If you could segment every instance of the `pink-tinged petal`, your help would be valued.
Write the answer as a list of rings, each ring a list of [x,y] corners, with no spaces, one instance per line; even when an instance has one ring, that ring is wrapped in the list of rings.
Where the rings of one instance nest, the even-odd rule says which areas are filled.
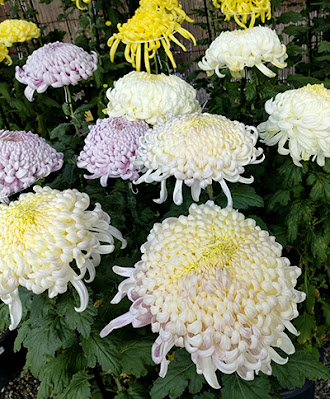
[[[108,325],[101,330],[100,335],[103,338],[109,334],[115,329],[117,329],[125,326],[133,322],[134,316],[129,312],[128,312],[124,314],[111,321]]]

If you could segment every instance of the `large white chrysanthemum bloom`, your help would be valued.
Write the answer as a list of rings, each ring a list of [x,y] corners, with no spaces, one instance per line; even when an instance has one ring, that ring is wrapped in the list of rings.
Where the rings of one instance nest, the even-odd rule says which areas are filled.
[[[289,355],[296,351],[291,341],[284,331],[286,327],[293,335],[298,333],[290,321],[298,315],[297,304],[305,299],[305,294],[294,290],[301,269],[291,266],[289,260],[281,256],[281,246],[267,232],[260,229],[252,219],[245,219],[244,215],[228,207],[223,209],[210,201],[203,205],[191,205],[188,216],[166,219],[161,223],[156,223],[151,231],[145,244],[141,247],[142,259],[133,268],[113,267],[116,273],[127,278],[118,287],[118,293],[111,302],[116,304],[126,295],[133,303],[128,312],[111,321],[101,332],[102,337],[130,323],[136,328],[150,324],[153,332],[160,333],[152,347],[152,357],[155,363],[160,365],[160,376],[166,376],[168,362],[166,356],[173,346],[184,347],[190,353],[198,374],[202,374],[213,388],[220,388],[215,373],[216,369],[228,374],[236,371],[244,380],[252,380],[259,371],[271,375],[271,361],[281,364],[287,363],[272,347],[279,348]]]
[[[257,128],[247,126],[237,121],[232,121],[223,116],[205,113],[201,114],[195,114],[180,116],[172,118],[165,123],[150,130],[141,138],[135,162],[138,165],[144,165],[147,171],[134,183],[138,184],[144,182],[149,183],[155,181],[161,182],[161,189],[160,198],[154,202],[161,203],[167,199],[166,181],[171,175],[176,178],[173,200],[175,204],[179,205],[183,202],[182,191],[183,182],[190,187],[193,200],[198,202],[201,190],[212,184],[212,181],[219,182],[228,199],[228,205],[232,205],[232,197],[225,181],[233,182],[252,183],[253,177],[245,178],[240,175],[244,173],[244,166],[262,162],[264,158],[262,149],[254,148],[258,138]]]
[[[148,124],[143,121],[131,121],[124,117],[119,118],[112,118],[98,119],[95,125],[89,127],[90,132],[85,140],[85,145],[78,158],[77,162],[77,166],[81,168],[85,168],[93,175],[83,175],[87,179],[93,179],[100,178],[100,182],[103,187],[107,186],[108,178],[113,178],[120,177],[125,180],[133,180],[139,177],[138,172],[144,167],[134,165],[133,162],[138,146],[138,140],[149,128]]]
[[[278,152],[282,155],[290,155],[295,165],[301,166],[300,160],[308,161],[312,156],[312,161],[316,161],[320,166],[324,166],[326,158],[330,157],[330,90],[325,88],[323,84],[318,84],[312,85],[308,85],[299,89],[291,90],[276,95],[275,99],[268,100],[265,105],[265,109],[269,116],[268,120],[259,125],[258,129],[261,141],[270,146],[274,145],[278,143]]]
[[[269,62],[279,68],[284,68],[286,65],[285,60],[287,57],[285,44],[281,44],[275,31],[268,27],[260,26],[242,30],[226,31],[221,33],[211,44],[202,60],[197,65],[210,76],[215,72],[220,78],[226,76],[220,73],[220,69],[224,68],[228,68],[233,77],[240,79],[244,76],[244,68],[256,66],[262,73],[269,77],[273,77],[277,75],[263,64]]]
[[[151,74],[144,72],[139,72],[133,71],[114,82],[114,88],[107,89],[107,97],[109,100],[108,107],[105,111],[108,115],[114,117],[125,116],[132,120],[143,120],[152,125],[159,123],[159,120],[165,121],[170,114],[172,116],[202,111],[200,105],[196,98],[197,92],[192,86],[180,78],[174,75],[168,76],[164,74]]]
[[[91,54],[86,52],[83,48],[77,46],[70,43],[54,42],[45,45],[37,49],[29,56],[25,65],[21,68],[17,65],[15,76],[19,82],[27,85],[24,92],[29,101],[33,101],[33,95],[35,90],[39,93],[44,93],[49,86],[56,88],[72,85],[77,85],[79,81],[87,79],[92,76],[97,68],[97,54],[93,50]]]
[[[63,164],[63,154],[58,152],[47,144],[46,140],[31,132],[19,131],[14,131],[0,130],[0,202],[6,202],[8,196],[27,188],[33,184],[39,179],[47,176],[52,172],[59,170]]]
[[[21,318],[21,304],[17,290],[18,284],[38,294],[47,290],[50,298],[66,291],[69,281],[74,286],[80,297],[80,307],[75,309],[79,312],[83,311],[88,303],[88,293],[83,281],[87,270],[89,275],[88,283],[95,278],[95,268],[100,262],[100,255],[114,252],[114,236],[122,242],[125,248],[126,242],[119,231],[110,225],[110,216],[102,211],[100,204],[96,204],[95,209],[90,211],[86,210],[90,204],[89,196],[74,189],[68,189],[63,192],[46,187],[34,186],[34,193],[21,194],[18,200],[12,202],[8,205],[0,205],[0,297],[4,302],[9,304],[11,315],[11,330],[17,326]],[[69,265],[75,260],[75,268]]]

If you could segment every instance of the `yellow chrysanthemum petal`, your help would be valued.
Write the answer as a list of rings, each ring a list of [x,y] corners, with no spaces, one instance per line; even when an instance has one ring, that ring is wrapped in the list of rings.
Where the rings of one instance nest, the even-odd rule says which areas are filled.
[[[81,0],[70,0],[73,1],[76,3],[76,7],[80,10],[84,10],[87,8],[83,6],[81,6],[80,1]],[[85,4],[89,4],[92,0],[82,0]]]
[[[40,37],[40,30],[35,23],[22,20],[14,19],[7,19],[0,23],[0,42],[4,44],[8,47],[11,47],[14,43],[19,42],[23,42],[28,41],[32,39]]]
[[[6,60],[5,62],[9,65],[13,64],[12,63],[12,60],[8,53],[8,48],[2,43],[0,43],[0,62],[3,62],[1,61]]]
[[[271,17],[271,7],[270,0],[213,0],[213,5],[217,8],[221,7],[221,11],[225,16],[225,21],[229,21],[231,17],[234,17],[235,22],[240,26],[247,29],[246,25],[249,17],[251,17],[249,27],[254,27],[255,19],[260,17],[262,22],[264,22],[265,18],[270,19]]]
[[[108,45],[110,48],[110,58],[112,62],[120,41],[126,45],[124,55],[126,60],[130,63],[140,72],[141,66],[141,62],[142,46],[144,46],[144,53],[145,67],[148,73],[151,73],[149,60],[155,56],[157,48],[162,45],[174,68],[177,67],[170,49],[170,42],[173,41],[184,49],[184,47],[174,36],[175,33],[179,33],[185,38],[190,39],[196,44],[195,38],[185,29],[179,24],[184,20],[189,20],[176,1],[166,2],[159,1],[145,2],[140,1],[141,6],[136,11],[133,17],[123,24],[118,24],[118,32],[109,38]]]

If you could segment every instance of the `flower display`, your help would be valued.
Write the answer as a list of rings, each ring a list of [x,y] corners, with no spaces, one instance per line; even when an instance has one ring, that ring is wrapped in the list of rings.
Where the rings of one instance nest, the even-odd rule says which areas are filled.
[[[149,74],[145,72],[139,72],[133,71],[114,82],[114,88],[107,89],[108,106],[105,112],[110,116],[116,117],[123,116],[133,120],[143,120],[152,125],[165,121],[168,116],[172,116],[202,111],[200,105],[196,98],[197,92],[192,86],[180,78],[174,75],[168,76],[164,74]]]
[[[241,27],[245,28],[249,17],[250,17],[250,21],[249,28],[253,27],[256,19],[260,17],[262,22],[264,23],[266,18],[269,20],[271,17],[271,5],[270,0],[213,0],[213,3],[216,8],[221,8],[221,12],[225,15],[225,21],[229,21],[231,17],[234,17],[235,22]]]
[[[269,376],[272,372],[271,361],[281,364],[288,362],[272,348],[276,346],[289,355],[295,351],[293,344],[284,331],[286,327],[293,335],[298,333],[290,321],[298,315],[297,304],[305,299],[305,294],[294,289],[301,271],[298,267],[290,266],[289,260],[281,256],[281,245],[265,231],[260,229],[252,219],[245,219],[244,215],[231,208],[222,209],[210,201],[203,205],[193,204],[189,210],[189,215],[166,219],[161,223],[156,223],[150,233],[145,244],[141,246],[142,258],[133,268],[113,267],[114,272],[127,278],[119,285],[117,294],[111,302],[116,305],[125,295],[133,303],[128,312],[111,321],[100,333],[103,338],[113,330],[132,323],[133,327],[141,327],[150,324],[153,332],[160,333],[152,347],[152,360],[160,366],[160,376],[165,377],[169,363],[166,356],[173,346],[184,347],[190,353],[198,374],[203,374],[207,382],[214,388],[220,388],[215,371],[231,374],[236,371],[241,378],[251,381],[260,370]]]
[[[159,1],[150,2],[144,1],[135,12],[134,16],[122,25],[118,24],[118,33],[113,34],[109,39],[107,44],[110,48],[110,58],[113,63],[114,56],[121,41],[126,46],[124,55],[127,61],[139,72],[141,68],[142,44],[144,44],[144,51],[143,55],[144,63],[147,73],[151,72],[150,65],[150,61],[156,54],[157,49],[161,46],[164,48],[165,52],[172,64],[173,68],[177,67],[170,49],[171,41],[178,45],[186,52],[185,48],[173,34],[177,33],[181,34],[184,38],[189,39],[196,45],[195,37],[180,25],[184,19],[192,21],[187,18],[185,13],[181,10],[176,1],[172,1],[166,6],[164,1]]]
[[[138,172],[143,168],[134,165],[132,161],[138,147],[138,140],[149,128],[148,124],[142,121],[130,121],[124,117],[112,118],[98,119],[95,126],[89,126],[90,132],[85,140],[85,145],[77,160],[77,166],[81,168],[86,168],[92,175],[83,175],[87,179],[93,179],[100,178],[100,182],[103,187],[106,187],[108,178],[119,177],[125,180],[133,180],[138,178]]]
[[[262,73],[269,77],[273,77],[277,75],[263,64],[268,62],[279,68],[283,68],[286,66],[285,59],[288,57],[286,53],[286,46],[281,43],[275,31],[268,27],[259,26],[244,30],[224,31],[214,40],[206,51],[205,56],[197,65],[210,76],[215,72],[220,78],[226,76],[220,73],[220,68],[228,68],[231,74],[234,78],[241,79],[244,75],[244,68],[256,66]]]
[[[140,0],[139,5],[140,3],[140,9],[148,9],[146,8],[153,9],[162,9],[171,14],[175,18],[178,23],[182,23],[185,20],[189,22],[195,22],[190,18],[188,17],[186,13],[182,10],[182,7],[177,0]]]
[[[6,46],[2,43],[0,43],[0,63],[5,60],[7,64],[11,65],[12,61],[9,55],[8,54],[8,50],[7,46]]]
[[[17,291],[18,283],[37,294],[47,291],[50,298],[65,292],[70,281],[80,296],[80,305],[75,311],[82,312],[88,304],[88,293],[83,280],[87,271],[90,277],[86,282],[92,281],[95,276],[95,268],[100,262],[100,255],[114,252],[114,237],[120,240],[123,248],[126,244],[119,231],[110,225],[110,216],[101,210],[101,206],[97,203],[94,210],[87,210],[90,204],[89,196],[74,189],[68,189],[61,192],[47,187],[34,186],[34,193],[21,194],[18,200],[12,202],[8,205],[0,205],[0,219],[1,223],[0,240],[0,298],[10,303],[12,320],[11,329],[15,328],[20,320],[19,315],[21,306]],[[74,261],[79,274],[69,265]]]
[[[254,148],[258,138],[258,132],[255,128],[236,121],[232,121],[223,116],[204,113],[174,117],[162,125],[155,127],[141,138],[137,154],[136,164],[145,166],[148,170],[134,183],[138,184],[144,182],[149,183],[154,181],[161,182],[160,198],[154,202],[161,203],[167,199],[166,180],[171,176],[177,178],[173,194],[173,202],[179,206],[183,201],[182,190],[183,182],[191,188],[191,194],[194,201],[199,201],[200,192],[214,181],[219,182],[228,200],[228,204],[232,205],[232,197],[225,181],[233,182],[252,183],[254,177],[246,178],[241,176],[246,165],[259,163],[263,161],[262,149]]]
[[[87,8],[83,6],[82,7],[80,0],[70,0],[73,1],[76,3],[76,7],[80,10],[83,10]],[[93,0],[81,0],[84,2],[82,3],[88,4]]]
[[[312,156],[312,161],[316,161],[320,167],[325,165],[325,158],[330,157],[330,90],[325,88],[323,84],[317,84],[311,85],[309,84],[299,89],[289,90],[283,93],[278,93],[275,98],[267,101],[265,105],[265,109],[269,116],[268,120],[258,125],[258,131],[262,142],[270,146],[274,145],[278,143],[278,152],[282,155],[290,155],[295,165],[302,166],[300,160],[308,161]]]
[[[35,183],[39,179],[47,176],[52,172],[59,170],[63,164],[63,154],[58,152],[47,144],[46,140],[31,132],[19,131],[14,131],[0,130],[0,202],[5,201],[7,197],[28,187]]]
[[[0,42],[4,44],[5,46],[10,47],[17,42],[23,42],[38,38],[40,35],[40,30],[35,23],[17,19],[6,19],[0,23]]]
[[[45,92],[49,86],[58,88],[69,85],[76,85],[81,80],[89,79],[97,68],[97,54],[93,51],[91,55],[81,48],[69,43],[55,42],[47,44],[36,50],[29,56],[25,65],[21,68],[17,65],[15,76],[18,81],[27,85],[25,91],[25,95],[29,101],[33,101],[33,95],[35,90],[39,93]]]

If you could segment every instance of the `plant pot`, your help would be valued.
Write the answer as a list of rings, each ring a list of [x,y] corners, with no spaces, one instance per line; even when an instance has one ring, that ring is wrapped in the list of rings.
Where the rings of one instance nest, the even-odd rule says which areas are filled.
[[[307,380],[304,385],[300,388],[297,388],[293,390],[287,390],[287,389],[280,391],[280,394],[283,398],[288,399],[314,399],[315,391],[315,383],[316,382]]]
[[[0,339],[0,388],[6,385],[9,381],[17,376],[22,369],[25,363],[26,355],[26,351],[23,347],[19,352],[13,352],[14,342],[17,335],[17,330],[12,331],[8,330],[4,332]]]

